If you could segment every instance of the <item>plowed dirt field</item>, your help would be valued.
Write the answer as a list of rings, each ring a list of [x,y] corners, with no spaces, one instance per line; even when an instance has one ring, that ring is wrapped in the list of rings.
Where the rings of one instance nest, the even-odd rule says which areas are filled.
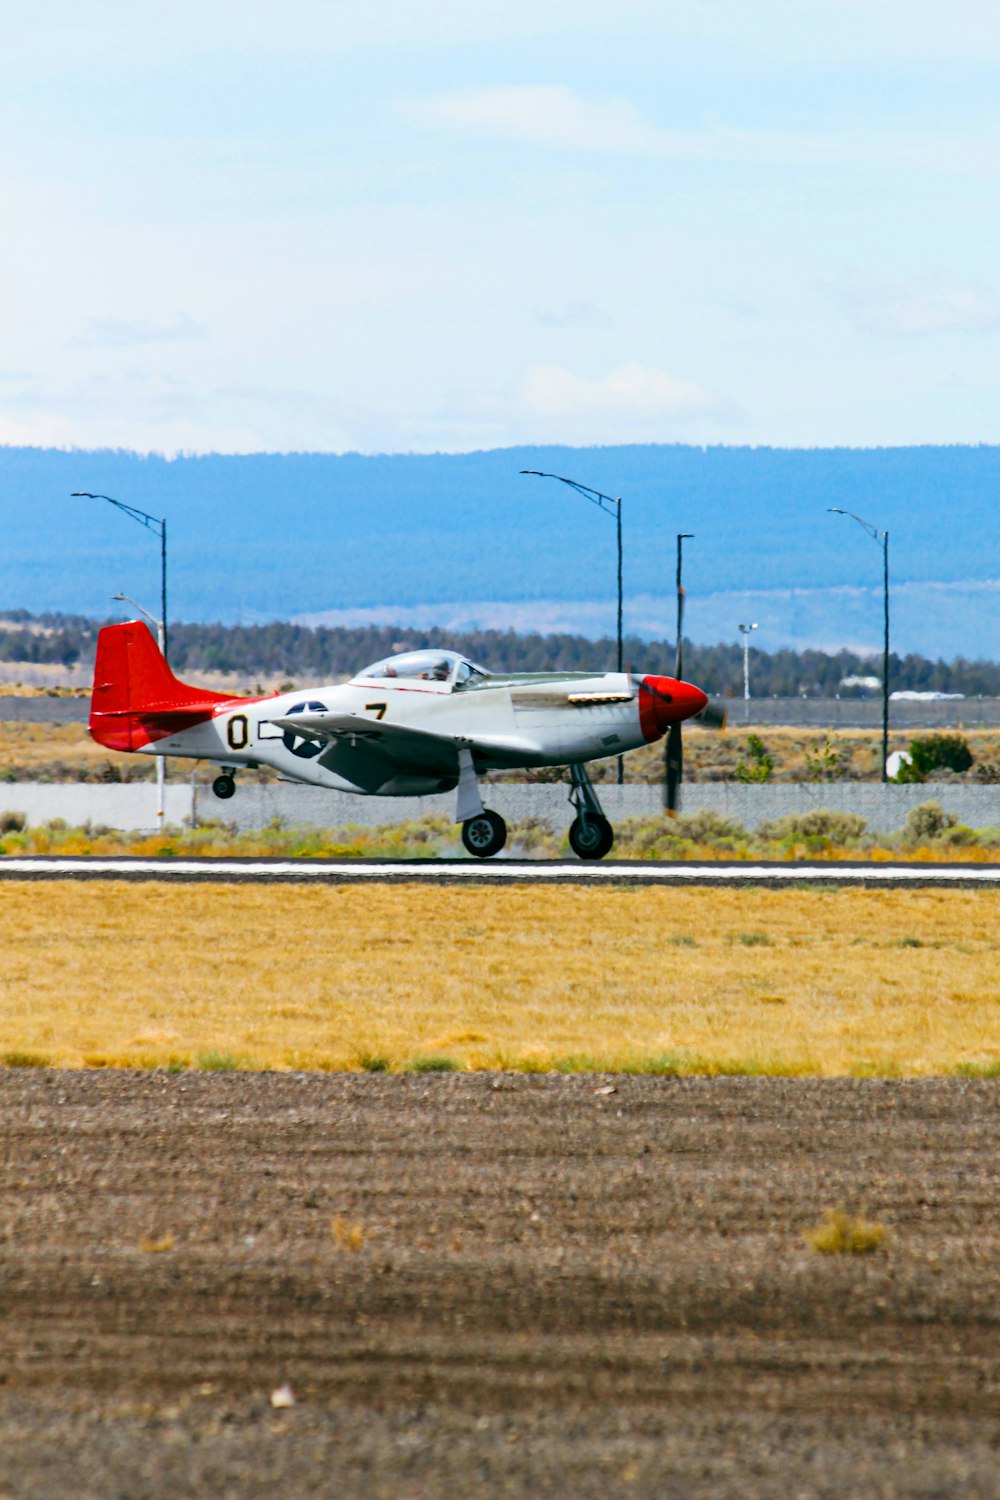
[[[10,1071],[0,1073],[3,1188],[0,1248],[0,1497],[274,1497],[655,1496],[992,1497],[1000,1495],[1000,1085],[993,1081],[704,1079],[492,1074],[406,1076]],[[819,1255],[803,1234],[837,1204],[885,1224],[888,1246],[869,1255]]]

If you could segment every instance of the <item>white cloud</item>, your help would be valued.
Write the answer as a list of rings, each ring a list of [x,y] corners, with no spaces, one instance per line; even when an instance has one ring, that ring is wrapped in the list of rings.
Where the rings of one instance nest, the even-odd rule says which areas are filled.
[[[527,372],[519,394],[519,404],[528,415],[546,420],[570,417],[623,419],[627,423],[648,421],[682,422],[693,417],[721,416],[726,406],[719,397],[696,383],[630,362],[619,367],[602,379],[591,382],[556,365],[537,365]]]
[[[632,104],[622,98],[591,100],[564,85],[510,85],[458,90],[408,102],[399,109],[413,123],[479,139],[557,151],[652,158],[677,162],[722,163],[778,167],[842,168],[870,172],[886,168],[901,171],[979,177],[995,180],[1000,174],[1000,142],[993,127],[980,133],[873,129],[853,122],[838,130],[763,129],[717,125],[677,130],[663,129],[646,123]]]
[[[643,124],[633,106],[622,100],[599,102],[586,100],[567,87],[555,85],[512,85],[463,90],[439,95],[409,105],[406,112],[423,123],[451,128],[478,137],[565,150],[640,153],[655,152],[663,147],[662,133]]]
[[[557,309],[541,310],[535,314],[537,323],[542,326],[560,329],[593,329],[610,327],[612,321],[609,315],[601,308],[591,303],[583,301],[576,301]]]
[[[132,321],[106,317],[93,317],[88,320],[84,334],[75,342],[81,347],[132,347],[151,343],[205,341],[208,337],[208,326],[178,312],[170,323],[157,323],[145,320]]]
[[[962,284],[942,272],[903,283],[884,281],[859,270],[847,271],[832,290],[836,301],[854,324],[865,332],[883,337],[900,338],[946,333],[988,333],[1000,326],[1000,298],[988,289],[972,284]]]

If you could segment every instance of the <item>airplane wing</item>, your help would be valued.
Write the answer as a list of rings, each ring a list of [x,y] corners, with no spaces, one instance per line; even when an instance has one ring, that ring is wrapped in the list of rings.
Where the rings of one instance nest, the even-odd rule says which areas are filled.
[[[297,714],[270,720],[276,727],[319,742],[333,742],[317,761],[322,765],[343,746],[369,751],[403,769],[424,769],[444,775],[458,775],[458,751],[463,748],[488,755],[502,753],[506,755],[535,754],[541,749],[536,741],[512,735],[470,736],[436,732],[384,722],[356,714],[330,712]]]

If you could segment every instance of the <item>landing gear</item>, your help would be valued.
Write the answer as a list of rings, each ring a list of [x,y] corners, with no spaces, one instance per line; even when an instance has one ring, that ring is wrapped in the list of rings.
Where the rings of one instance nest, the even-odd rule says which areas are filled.
[[[585,822],[578,816],[569,827],[568,836],[571,847],[579,858],[587,860],[595,860],[603,858],[613,846],[614,836],[611,824],[603,815],[590,815]]]
[[[507,826],[504,819],[497,813],[485,809],[479,813],[465,820],[462,825],[462,840],[468,852],[477,858],[487,858],[496,854],[505,846],[507,835]]]
[[[577,815],[570,827],[568,835],[571,847],[579,858],[587,860],[602,859],[612,849],[614,838],[612,826],[604,815],[587,773],[582,765],[572,763],[569,768],[572,784],[570,799],[577,811]]]
[[[234,795],[236,788],[234,777],[229,772],[223,772],[212,782],[212,788],[216,797],[226,800]]]
[[[462,746],[458,752],[459,774],[456,820],[462,824],[462,840],[467,852],[478,858],[487,858],[496,854],[504,847],[507,837],[507,825],[500,815],[484,808],[481,800],[473,757],[468,747]]]

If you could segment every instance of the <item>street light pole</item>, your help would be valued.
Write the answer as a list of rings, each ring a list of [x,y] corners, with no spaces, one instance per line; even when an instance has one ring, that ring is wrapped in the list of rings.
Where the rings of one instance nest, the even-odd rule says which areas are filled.
[[[680,722],[670,724],[664,743],[664,802],[669,814],[673,815],[676,809],[683,772],[683,752]],[[681,681],[683,670],[683,615],[684,593],[682,583],[682,545],[684,539],[693,539],[694,534],[678,533],[677,540],[675,678]]]
[[[883,552],[883,651],[882,696],[883,700],[882,733],[881,779],[883,783],[888,781],[887,761],[888,757],[889,688],[890,641],[889,610],[889,576],[888,553],[889,533],[849,511],[835,507],[827,507],[830,513],[845,515],[856,521],[870,536],[881,544]]]
[[[623,672],[623,566],[621,497],[612,497],[566,477],[541,471],[525,470],[520,474],[555,479],[576,490],[606,513],[615,515],[616,520],[617,560],[617,672]],[[623,782],[623,758],[619,755],[617,780],[620,786]]]
[[[684,539],[693,539],[695,534],[679,533],[676,538],[677,544],[676,589],[676,634],[675,657],[675,679],[682,680],[683,660],[682,636],[683,630],[683,604],[684,596],[682,584],[682,544]]]
[[[156,758],[157,804],[157,830],[163,830],[165,819],[165,789],[166,757],[159,753]],[[120,593],[112,596],[113,601],[129,603],[156,627],[158,646],[163,655],[165,644],[165,621],[159,620],[129,596]]]
[[[93,498],[105,500],[137,521],[148,529],[159,535],[161,544],[161,609],[162,637],[159,642],[161,651],[166,660],[168,653],[167,617],[167,518],[156,518],[137,508],[107,495],[90,492],[71,492],[72,497]]]
[[[756,621],[751,623],[740,623],[738,627],[743,636],[743,665],[744,687],[745,719],[748,719],[750,694],[749,681],[749,651],[750,633],[759,627]]]

